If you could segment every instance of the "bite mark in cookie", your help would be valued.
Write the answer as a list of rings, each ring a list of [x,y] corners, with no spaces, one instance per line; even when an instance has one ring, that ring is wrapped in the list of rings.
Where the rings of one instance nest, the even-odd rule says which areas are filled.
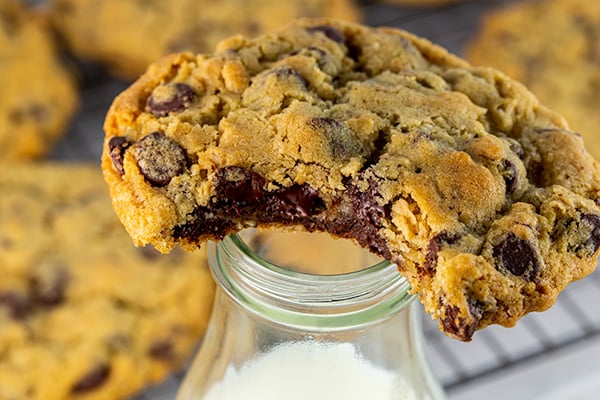
[[[493,323],[510,326],[529,311],[546,309],[569,282],[593,271],[599,249],[600,169],[560,116],[542,106],[526,88],[496,70],[474,67],[425,40],[399,30],[319,19],[297,21],[271,34],[252,39],[237,37],[222,42],[217,53],[210,55],[177,54],[157,64],[115,100],[107,116],[103,167],[118,214],[137,244],[151,243],[164,252],[178,245],[191,249],[208,239],[220,239],[245,227],[261,225],[324,232],[353,241],[396,264],[445,333],[462,340],[469,340],[475,331]],[[156,89],[176,82],[188,85],[196,95],[182,112],[157,113],[145,106]],[[124,136],[133,144],[125,150],[125,163],[131,151],[139,165],[120,175],[110,141]],[[149,146],[145,144],[147,132],[154,132]]]

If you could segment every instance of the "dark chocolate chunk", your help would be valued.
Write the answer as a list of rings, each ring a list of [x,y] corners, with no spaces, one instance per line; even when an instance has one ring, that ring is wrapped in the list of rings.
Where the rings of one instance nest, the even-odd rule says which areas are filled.
[[[106,382],[110,375],[110,366],[107,364],[99,364],[88,372],[82,377],[72,386],[71,391],[74,394],[79,394],[91,391],[99,387]]]
[[[29,103],[24,105],[19,108],[11,110],[9,114],[9,118],[16,124],[20,124],[24,123],[28,121],[32,121],[41,122],[49,118],[49,111],[46,105],[37,103]]]
[[[583,243],[583,247],[588,251],[586,253],[590,256],[596,252],[600,246],[600,216],[595,214],[583,214],[581,217],[581,221],[588,226],[589,236],[587,240]]]
[[[287,79],[291,78],[299,82],[303,89],[307,89],[309,87],[308,83],[304,77],[300,73],[294,69],[288,66],[284,66],[273,69],[267,75],[273,74],[281,79]]]
[[[333,71],[337,69],[334,59],[328,52],[318,47],[307,47],[292,51],[289,55],[291,56],[300,55],[307,57],[313,58],[317,61],[318,65],[322,70]]]
[[[186,164],[186,156],[184,150],[178,143],[159,132],[154,132],[139,140],[133,147],[135,157],[141,172],[150,183],[156,186],[165,186],[176,176],[182,173]]]
[[[517,140],[509,138],[504,139],[509,142],[509,147],[522,161],[524,158],[524,151],[521,145]]]
[[[349,237],[355,238],[362,247],[364,247],[386,259],[391,260],[394,258],[389,250],[385,239],[379,234],[379,230],[382,226],[381,220],[389,216],[390,213],[389,206],[380,204],[377,200],[380,197],[378,193],[378,186],[375,180],[370,180],[368,189],[363,192],[355,185],[350,182],[345,182],[347,189],[346,193],[350,199],[350,206],[353,215],[350,219],[350,233]],[[343,236],[349,233],[337,232],[329,227],[329,231]],[[343,220],[338,223],[342,226],[348,225]],[[360,224],[355,222],[360,220]]]
[[[167,340],[160,340],[153,343],[148,350],[149,356],[155,359],[162,361],[173,361],[176,357],[174,351],[173,343]]]
[[[240,213],[244,207],[250,207],[259,205],[264,199],[264,191],[265,179],[258,174],[243,168],[235,166],[231,166],[220,169],[217,174],[217,198],[221,201],[231,204],[236,212]]]
[[[536,252],[530,243],[526,240],[519,238],[513,233],[509,233],[502,241],[493,248],[493,256],[498,262],[498,266],[507,271],[528,281],[534,280],[538,273],[540,268],[540,263]]]
[[[438,254],[443,244],[452,244],[459,240],[460,235],[455,233],[450,233],[446,231],[443,231],[433,236],[428,245],[426,257],[424,265],[424,271],[428,274],[433,274],[437,265]]]
[[[470,341],[478,326],[483,314],[483,309],[481,303],[473,300],[469,299],[468,303],[471,322],[466,318],[460,316],[460,310],[457,306],[451,305],[446,306],[444,317],[440,320],[445,332],[463,341]]]
[[[175,227],[174,226],[173,237],[177,239],[186,239],[193,243],[197,243],[199,238],[204,235],[210,235],[222,240],[232,229],[234,222],[230,219],[231,215],[226,217],[218,215],[207,207],[197,207],[189,217],[188,221]]]
[[[348,192],[352,200],[352,206],[356,215],[360,221],[368,222],[377,228],[381,228],[381,220],[389,216],[389,207],[382,205],[380,205],[377,199],[379,197],[375,181],[371,180],[369,183],[369,188],[364,192],[360,191],[356,186],[352,184],[348,185]]]
[[[285,216],[291,219],[295,219],[299,217],[307,217],[318,213],[324,208],[324,204],[317,191],[308,185],[305,184],[301,185],[296,185],[274,192],[273,195],[278,201],[276,201],[275,212],[281,213]]]
[[[314,26],[307,29],[309,32],[313,33],[320,32],[330,39],[338,43],[344,43],[345,39],[344,34],[337,29],[331,26],[327,25],[321,25],[317,26]]]
[[[196,95],[195,91],[188,84],[182,83],[169,83],[156,87],[147,101],[146,108],[149,112],[158,117],[166,116],[171,113],[182,111],[190,106]]]
[[[0,307],[4,307],[8,309],[8,315],[12,318],[16,320],[20,320],[24,319],[31,310],[31,306],[29,298],[23,293],[12,291],[6,291],[4,292],[0,292]]]
[[[55,307],[64,301],[66,289],[70,280],[70,276],[66,270],[62,268],[56,268],[50,275],[49,273],[45,279],[40,276],[35,275],[30,278],[30,290],[32,299],[37,305],[48,308]]]
[[[506,159],[501,162],[501,168],[500,172],[505,182],[505,188],[507,195],[511,194],[516,190],[518,182],[518,172],[516,167],[512,161]]]
[[[124,174],[123,161],[124,151],[131,145],[125,137],[113,137],[108,141],[109,152],[113,165],[118,172],[122,175]]]

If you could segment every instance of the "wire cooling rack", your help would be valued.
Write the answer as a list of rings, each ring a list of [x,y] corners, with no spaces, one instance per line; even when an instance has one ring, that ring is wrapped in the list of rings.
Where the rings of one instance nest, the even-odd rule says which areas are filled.
[[[504,375],[527,363],[542,362],[553,355],[587,343],[600,341],[600,314],[593,305],[600,304],[600,269],[588,278],[573,284],[562,293],[557,302],[548,312],[531,314],[522,319],[515,327],[510,329],[494,326],[477,333],[471,343],[465,344],[448,338],[439,332],[436,325],[425,316],[423,325],[429,359],[434,373],[443,385],[451,399],[466,386]],[[438,43],[455,53],[460,54],[466,42],[473,36],[484,13],[489,10],[506,4],[511,0],[474,0],[433,8],[405,7],[363,1],[361,5],[366,15],[365,22],[370,25],[383,25],[400,27]],[[51,158],[69,161],[99,161],[101,149],[103,119],[112,99],[129,84],[113,79],[100,68],[92,65],[83,65],[81,80],[82,91],[81,107],[66,138],[55,146]],[[170,377],[167,381],[136,396],[134,400],[153,400],[172,399],[183,376],[183,372]]]

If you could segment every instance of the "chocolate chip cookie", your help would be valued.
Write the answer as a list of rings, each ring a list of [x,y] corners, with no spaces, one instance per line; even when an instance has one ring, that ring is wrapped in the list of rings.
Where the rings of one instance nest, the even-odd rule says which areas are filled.
[[[274,29],[298,17],[331,17],[353,20],[358,20],[358,10],[351,0],[292,0],[282,1],[260,0],[171,0],[133,1],[111,0],[52,0],[52,14],[55,25],[75,54],[87,59],[103,63],[120,76],[129,79],[137,78],[150,63],[167,54],[181,51],[210,52],[219,40],[238,33],[251,36]]]
[[[480,32],[466,50],[466,57],[475,64],[490,65],[525,83],[540,100],[565,116],[573,129],[582,135],[589,150],[596,158],[600,158],[600,115],[598,109],[600,102],[600,2],[596,0],[544,0],[519,2],[489,14],[484,20]]]
[[[107,116],[102,166],[117,214],[138,246],[150,243],[167,252],[178,244],[192,250],[208,239],[217,240],[246,226],[288,226],[309,231],[325,231],[337,237],[349,238],[396,264],[446,334],[468,341],[476,330],[493,323],[511,326],[526,312],[547,309],[567,284],[588,274],[595,268],[600,242],[600,165],[586,151],[580,136],[570,131],[564,118],[541,105],[525,87],[497,70],[472,66],[430,42],[400,30],[370,27],[330,20],[307,19],[253,40],[238,36],[222,42],[213,55],[176,54],[152,66],[138,81],[116,98]]]
[[[145,386],[162,379],[170,372],[182,366],[205,329],[211,306],[214,288],[203,250],[189,255],[180,250],[165,257],[151,247],[135,248],[115,215],[98,167],[87,165],[3,165],[0,170],[0,345],[0,400],[103,399],[121,399],[133,394]]]
[[[2,91],[0,98],[0,159],[24,159],[42,156],[66,129],[77,103],[77,95],[74,82],[67,69],[60,63],[49,33],[44,24],[19,5],[18,1],[0,0],[0,87]]]

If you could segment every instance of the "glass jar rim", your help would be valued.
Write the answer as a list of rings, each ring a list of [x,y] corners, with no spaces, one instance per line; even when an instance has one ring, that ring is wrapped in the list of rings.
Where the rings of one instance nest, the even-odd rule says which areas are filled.
[[[352,272],[334,275],[319,275],[295,271],[274,264],[255,253],[239,234],[231,234],[218,243],[209,243],[208,252],[212,273],[225,291],[237,302],[249,310],[275,322],[298,328],[317,330],[334,330],[355,328],[375,324],[392,316],[410,304],[414,298],[407,281],[399,272],[396,265],[386,261],[382,261],[363,269]]]

